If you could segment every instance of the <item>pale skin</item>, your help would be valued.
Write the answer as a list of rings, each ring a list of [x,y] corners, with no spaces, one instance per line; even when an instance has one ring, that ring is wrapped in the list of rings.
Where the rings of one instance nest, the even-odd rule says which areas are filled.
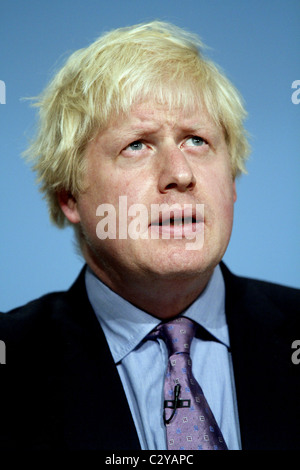
[[[86,151],[87,169],[85,180],[87,189],[75,198],[63,192],[59,194],[60,206],[68,220],[74,224],[80,223],[84,233],[83,254],[87,263],[98,277],[113,290],[133,304],[158,318],[165,319],[176,316],[189,306],[205,288],[215,267],[223,257],[230,239],[233,220],[233,210],[236,199],[236,189],[223,130],[212,121],[204,110],[197,108],[185,112],[177,108],[170,111],[167,106],[150,101],[134,105],[128,116],[118,116],[88,144]],[[141,203],[150,209],[151,204],[197,204],[204,204],[204,243],[202,249],[187,251],[185,239],[157,239],[112,239],[100,240],[95,233],[99,219],[96,215],[96,208],[103,203],[113,204],[118,215],[119,196],[127,196],[128,205]]]

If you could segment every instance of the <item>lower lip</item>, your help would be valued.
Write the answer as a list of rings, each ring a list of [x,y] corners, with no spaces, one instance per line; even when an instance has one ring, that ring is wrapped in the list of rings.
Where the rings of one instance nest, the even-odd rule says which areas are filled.
[[[181,225],[152,225],[149,227],[151,234],[151,238],[163,238],[168,239],[172,238],[177,239],[188,238],[192,238],[194,237],[203,230],[204,223],[202,222],[188,223]]]

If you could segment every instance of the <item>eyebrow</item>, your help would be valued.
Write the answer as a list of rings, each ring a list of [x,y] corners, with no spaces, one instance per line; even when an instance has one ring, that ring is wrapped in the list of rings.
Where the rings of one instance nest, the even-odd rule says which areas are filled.
[[[188,124],[190,123],[186,123],[180,124],[175,121],[174,127],[179,129],[185,132],[207,131],[211,131],[212,132],[218,129],[218,127],[214,128],[209,122],[204,123],[199,122]],[[148,134],[156,133],[161,129],[161,125],[152,123],[147,123],[143,124],[139,123],[138,124],[134,124],[127,129],[128,134],[137,135],[137,136],[144,132]]]
[[[183,131],[192,132],[207,130],[212,130],[212,127],[206,124],[196,123],[197,124],[185,125],[179,126]]]

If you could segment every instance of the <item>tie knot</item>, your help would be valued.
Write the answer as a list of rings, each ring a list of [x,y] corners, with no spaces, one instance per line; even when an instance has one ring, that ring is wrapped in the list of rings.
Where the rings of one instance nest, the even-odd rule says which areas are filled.
[[[166,344],[168,349],[169,355],[170,356],[174,354],[185,353],[190,354],[190,347],[192,340],[195,335],[196,328],[196,324],[192,321],[184,317],[180,317],[158,326],[159,334]]]

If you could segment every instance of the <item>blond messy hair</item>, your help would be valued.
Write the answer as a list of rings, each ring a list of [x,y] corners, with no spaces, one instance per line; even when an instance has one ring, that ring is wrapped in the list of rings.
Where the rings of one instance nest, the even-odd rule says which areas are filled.
[[[49,206],[50,217],[57,226],[62,227],[68,222],[58,203],[57,193],[63,190],[75,196],[84,190],[85,161],[84,156],[86,145],[98,132],[109,124],[110,119],[122,113],[127,113],[135,102],[144,101],[149,98],[166,103],[171,107],[175,106],[185,108],[204,105],[210,116],[217,124],[223,127],[231,160],[232,174],[234,178],[245,171],[245,161],[250,151],[243,123],[246,113],[239,93],[219,69],[203,55],[204,46],[197,36],[165,22],[154,21],[149,23],[117,29],[103,35],[88,47],[77,51],[71,55],[64,65],[37,99],[35,106],[39,106],[39,126],[36,138],[25,153],[34,163],[33,169],[37,172],[38,179]]]

